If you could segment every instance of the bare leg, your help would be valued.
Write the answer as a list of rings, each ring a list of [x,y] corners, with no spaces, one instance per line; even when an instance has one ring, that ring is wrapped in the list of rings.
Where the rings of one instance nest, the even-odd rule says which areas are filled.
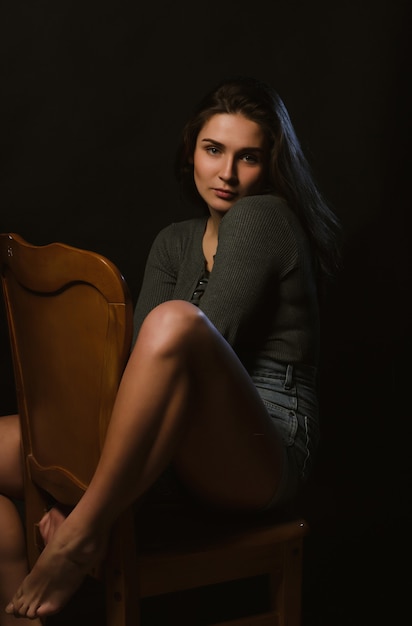
[[[47,615],[60,610],[83,580],[86,572],[104,550],[111,526],[120,513],[135,500],[142,495],[172,460],[190,487],[207,502],[229,509],[246,510],[260,509],[272,498],[278,485],[281,468],[281,446],[279,437],[243,367],[225,341],[196,307],[184,302],[170,302],[159,306],[150,314],[143,325],[120,386],[99,465],[85,494],[73,511],[58,529],[8,607],[8,611],[31,617]]]
[[[13,502],[6,496],[0,494],[0,626],[22,626],[29,623],[33,626],[41,624],[39,620],[28,620],[16,617],[5,613],[4,609],[11,596],[24,579],[28,572],[25,548],[25,539],[20,516]],[[4,493],[11,497],[21,499],[23,483],[21,463],[20,440],[20,428],[17,414],[12,416],[0,417],[0,493]]]

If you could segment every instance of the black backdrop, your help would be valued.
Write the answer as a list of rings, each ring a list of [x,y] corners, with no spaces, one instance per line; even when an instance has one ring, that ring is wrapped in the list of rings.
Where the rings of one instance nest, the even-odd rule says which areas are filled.
[[[400,564],[410,562],[410,468],[407,436],[410,416],[408,399],[410,334],[409,224],[410,198],[407,188],[410,122],[407,0],[349,0],[345,2],[282,0],[245,2],[232,0],[200,4],[186,0],[143,4],[124,0],[92,2],[3,0],[0,12],[1,100],[0,232],[17,232],[34,244],[60,241],[104,253],[120,267],[136,299],[139,289],[144,261],[154,234],[169,221],[189,216],[180,204],[171,168],[179,130],[189,110],[206,89],[228,74],[252,74],[271,82],[283,97],[323,192],[343,222],[345,233],[345,266],[323,312],[322,374],[321,378],[323,439],[316,474],[309,490],[307,513],[311,528],[305,564],[305,624],[324,625],[377,623],[393,603],[400,616],[412,579],[400,570]],[[0,415],[16,409],[4,311],[0,315]]]

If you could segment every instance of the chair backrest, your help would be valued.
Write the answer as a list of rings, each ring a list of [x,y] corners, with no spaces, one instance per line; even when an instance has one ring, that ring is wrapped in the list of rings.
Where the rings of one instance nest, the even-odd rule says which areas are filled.
[[[58,243],[42,246],[29,245],[18,234],[0,234],[0,263],[2,284],[9,329],[16,385],[18,408],[21,418],[23,445],[29,479],[64,505],[74,505],[87,487],[97,463],[120,379],[130,350],[133,319],[132,302],[125,280],[113,263],[99,254]]]

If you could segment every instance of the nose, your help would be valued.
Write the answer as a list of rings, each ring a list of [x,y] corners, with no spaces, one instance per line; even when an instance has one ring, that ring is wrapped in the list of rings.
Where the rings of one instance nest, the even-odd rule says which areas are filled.
[[[237,172],[235,160],[232,156],[226,156],[221,163],[221,169],[219,175],[219,177],[222,181],[230,183],[237,181]]]

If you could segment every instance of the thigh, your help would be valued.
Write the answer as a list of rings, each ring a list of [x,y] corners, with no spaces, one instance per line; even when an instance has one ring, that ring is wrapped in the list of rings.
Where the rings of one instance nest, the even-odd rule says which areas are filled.
[[[21,499],[23,495],[23,473],[22,464],[20,424],[18,415],[10,415],[6,416],[0,416],[0,493],[10,497]]]
[[[174,460],[175,467],[186,486],[202,500],[209,504],[230,509],[244,509],[255,510],[264,508],[274,497],[281,481],[285,458],[283,441],[249,375],[232,349],[211,324],[207,333],[207,339],[201,346],[197,345],[197,356],[192,364],[192,389],[186,431]]]

